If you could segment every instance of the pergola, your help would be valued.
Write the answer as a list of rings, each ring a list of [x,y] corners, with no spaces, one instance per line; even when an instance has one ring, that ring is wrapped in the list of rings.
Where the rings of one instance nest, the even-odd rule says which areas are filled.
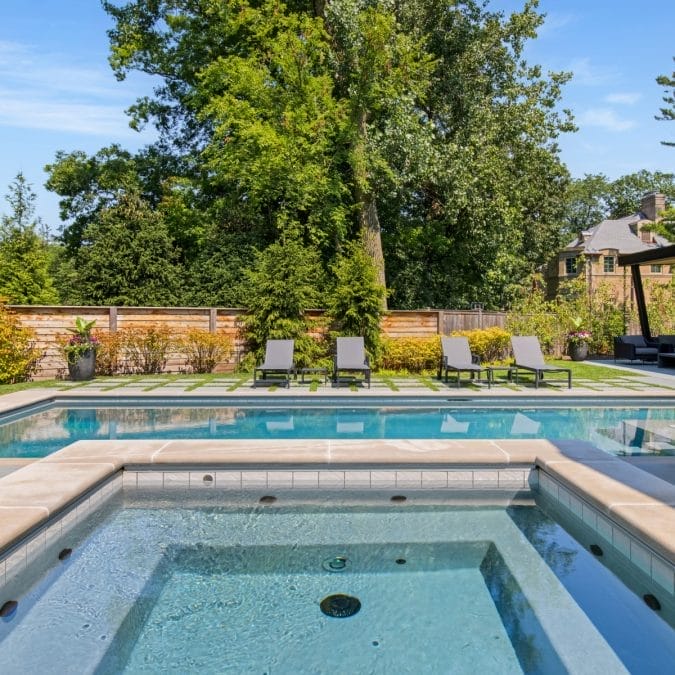
[[[646,250],[635,253],[619,255],[618,260],[619,266],[630,266],[639,318],[642,333],[646,340],[652,338],[651,334],[640,270],[640,265],[651,264],[663,264],[675,266],[675,245],[667,246]]]

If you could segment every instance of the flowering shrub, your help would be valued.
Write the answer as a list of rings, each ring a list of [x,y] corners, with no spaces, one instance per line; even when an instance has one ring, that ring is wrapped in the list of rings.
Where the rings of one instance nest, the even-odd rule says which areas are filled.
[[[497,326],[487,328],[453,332],[453,336],[466,336],[468,339],[471,353],[479,358],[481,363],[492,363],[505,360],[509,353],[511,333]]]
[[[439,335],[429,337],[400,337],[394,338],[384,337],[381,342],[381,350],[376,365],[381,369],[402,372],[418,373],[429,370],[434,371],[438,366],[441,354],[440,339]]]
[[[61,344],[61,348],[68,363],[75,363],[78,359],[92,350],[96,350],[99,346],[99,340],[91,332],[95,324],[95,320],[87,321],[81,317],[77,317],[75,323],[75,327],[68,329],[73,335],[64,339]]]
[[[211,373],[218,363],[231,355],[233,347],[233,339],[224,333],[212,333],[207,330],[194,328],[190,330],[180,338],[178,345],[185,353],[187,365],[193,373]]]
[[[8,310],[0,299],[0,384],[10,384],[28,380],[37,368],[37,364],[43,355],[42,351],[35,346],[34,341],[35,335],[32,330],[22,327],[15,315]]]
[[[139,328],[127,328],[122,331],[122,342],[126,357],[130,363],[133,372],[144,374],[154,374],[161,373],[166,365],[169,352],[175,345],[175,340],[169,327],[163,324]]]
[[[582,344],[588,343],[592,340],[592,335],[589,331],[583,330],[575,330],[577,331],[572,331],[567,334],[567,338],[568,344],[572,346],[576,346]]]
[[[123,353],[123,334],[104,331],[98,331],[94,337],[98,343],[96,359],[96,373],[99,375],[111,376],[116,374],[121,371],[122,367]]]

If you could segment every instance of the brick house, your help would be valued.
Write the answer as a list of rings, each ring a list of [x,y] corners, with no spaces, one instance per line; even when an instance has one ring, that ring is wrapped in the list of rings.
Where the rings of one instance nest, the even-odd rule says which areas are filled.
[[[602,283],[609,284],[615,291],[617,302],[629,309],[633,307],[635,302],[631,276],[627,268],[617,266],[618,255],[632,253],[659,248],[673,243],[654,233],[652,227],[665,207],[665,195],[653,192],[643,196],[639,212],[616,220],[606,220],[583,232],[560,251],[549,266],[547,274],[547,286],[550,297],[557,293],[561,282],[573,279],[583,273],[587,281],[590,293]],[[671,280],[673,268],[668,265],[656,264],[642,268],[642,279],[665,284]],[[648,296],[649,282],[644,288]]]

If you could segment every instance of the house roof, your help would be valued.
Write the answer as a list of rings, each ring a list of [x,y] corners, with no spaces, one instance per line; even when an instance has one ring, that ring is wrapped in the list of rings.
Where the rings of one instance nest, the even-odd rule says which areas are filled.
[[[584,253],[595,254],[608,249],[616,249],[621,254],[634,253],[666,246],[671,243],[666,239],[658,235],[654,235],[654,243],[643,242],[640,237],[633,232],[631,226],[642,221],[649,221],[644,214],[639,212],[620,219],[612,220],[605,220],[586,231],[579,237],[566,246],[564,250],[577,250],[581,248]]]
[[[627,266],[639,264],[675,264],[675,244],[663,247],[655,248],[649,250],[631,254],[624,255],[620,255],[617,263],[621,266]]]

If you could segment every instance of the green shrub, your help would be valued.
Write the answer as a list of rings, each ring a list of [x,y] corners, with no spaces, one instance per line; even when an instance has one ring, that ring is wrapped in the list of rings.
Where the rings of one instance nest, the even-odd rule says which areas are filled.
[[[126,357],[133,372],[144,374],[154,374],[161,373],[166,365],[169,351],[174,347],[175,342],[170,328],[165,325],[156,325],[143,328],[127,328],[122,331],[122,342]]]
[[[294,239],[286,239],[271,245],[257,254],[253,267],[245,272],[247,287],[245,301],[249,313],[243,318],[244,333],[253,357],[246,362],[257,363],[262,359],[267,339],[295,339],[295,364],[300,367],[308,366],[324,355],[323,344],[309,335],[315,323],[306,314],[306,310],[319,306],[321,299],[319,290],[322,286],[323,274],[318,254],[314,249],[306,247]]]
[[[464,336],[468,338],[471,353],[479,358],[482,363],[492,363],[506,360],[509,354],[511,333],[499,327],[492,327],[485,329],[481,329],[453,332],[453,335]]]
[[[39,361],[44,354],[36,347],[34,342],[35,334],[31,329],[23,327],[13,313],[8,310],[4,304],[0,301],[0,384],[10,384],[27,381],[36,370]]]
[[[228,357],[232,353],[233,341],[231,337],[223,333],[213,333],[207,330],[193,328],[179,339],[179,345],[185,355],[188,367],[195,373],[211,373],[219,362]]]
[[[374,360],[378,359],[380,348],[380,322],[384,306],[385,289],[378,283],[375,265],[365,251],[361,242],[353,242],[346,245],[343,252],[331,268],[336,278],[326,297],[326,315],[331,325],[331,337],[342,336],[363,336],[366,349]]]
[[[564,337],[567,328],[561,324],[557,311],[556,303],[545,300],[544,288],[535,281],[533,290],[518,300],[507,314],[505,328],[511,335],[537,335],[543,352],[561,354],[564,347]]]
[[[439,335],[430,337],[403,337],[397,338],[383,337],[381,341],[381,351],[377,363],[379,369],[391,371],[418,373],[431,370],[436,371],[440,362],[441,346]]]
[[[96,331],[94,334],[98,341],[99,346],[96,355],[96,374],[108,376],[116,375],[122,371],[124,340],[124,333],[120,332]]]

